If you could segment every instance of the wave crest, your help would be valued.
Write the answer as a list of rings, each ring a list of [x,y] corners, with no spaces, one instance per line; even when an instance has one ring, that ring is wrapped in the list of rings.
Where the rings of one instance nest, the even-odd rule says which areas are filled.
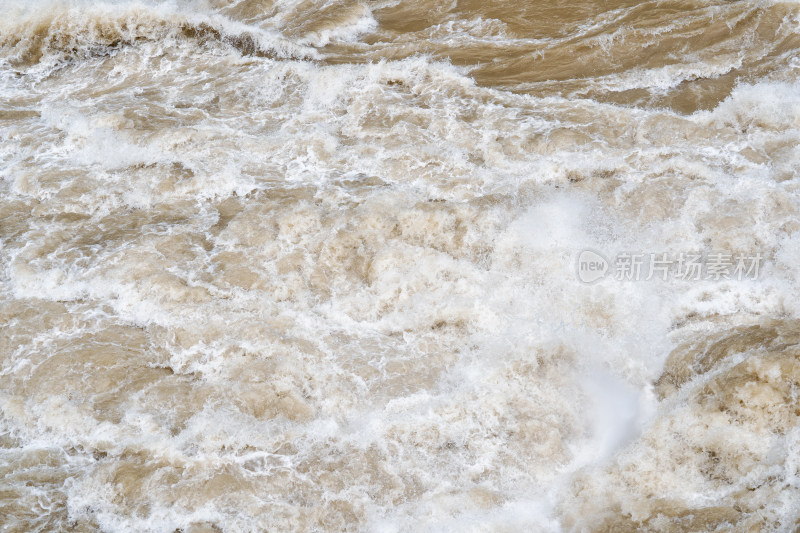
[[[11,16],[0,24],[0,54],[11,64],[18,67],[30,66],[39,63],[44,57],[74,57],[83,58],[107,54],[116,49],[144,41],[179,41],[189,39],[218,43],[235,48],[242,54],[264,57],[307,59],[316,58],[316,53],[312,48],[294,43],[277,32],[247,25],[213,13],[187,13],[171,8],[138,3],[121,6],[112,4],[76,4],[66,5],[54,3],[18,11],[17,16]]]

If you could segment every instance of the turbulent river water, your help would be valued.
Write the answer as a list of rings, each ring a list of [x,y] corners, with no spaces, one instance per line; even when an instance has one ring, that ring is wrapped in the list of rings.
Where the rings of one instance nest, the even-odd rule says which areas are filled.
[[[212,532],[287,531],[441,532],[600,531],[795,531],[800,523],[800,5],[789,1],[659,0],[396,0],[0,1],[0,531]]]

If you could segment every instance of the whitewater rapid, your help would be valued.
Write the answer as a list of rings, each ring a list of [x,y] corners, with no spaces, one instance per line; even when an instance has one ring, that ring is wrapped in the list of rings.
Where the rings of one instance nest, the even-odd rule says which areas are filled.
[[[0,0],[0,299],[0,531],[715,531],[794,531],[800,523],[800,188],[800,4],[780,1],[577,1],[559,5],[499,2],[303,0],[178,1]],[[715,252],[759,262],[757,274],[689,277],[624,274],[619,258],[702,255],[708,263]],[[608,271],[587,283],[579,257],[587,249]]]

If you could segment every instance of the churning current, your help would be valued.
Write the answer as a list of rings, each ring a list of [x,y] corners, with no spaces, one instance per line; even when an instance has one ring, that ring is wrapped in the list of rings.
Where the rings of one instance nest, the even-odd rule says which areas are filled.
[[[800,526],[800,3],[780,0],[169,0],[0,0],[0,531],[209,532],[575,532],[794,531]]]

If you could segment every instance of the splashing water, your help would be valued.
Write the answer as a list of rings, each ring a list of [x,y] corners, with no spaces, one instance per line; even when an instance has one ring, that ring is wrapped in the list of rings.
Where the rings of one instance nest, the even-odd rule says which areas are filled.
[[[800,147],[800,3],[783,1],[571,1],[559,4],[486,1],[221,0],[0,2],[0,270],[0,531],[145,531],[792,531],[800,527]],[[619,257],[716,253],[763,260],[750,276],[618,276]],[[609,270],[588,284],[575,273],[583,250],[593,250]]]

